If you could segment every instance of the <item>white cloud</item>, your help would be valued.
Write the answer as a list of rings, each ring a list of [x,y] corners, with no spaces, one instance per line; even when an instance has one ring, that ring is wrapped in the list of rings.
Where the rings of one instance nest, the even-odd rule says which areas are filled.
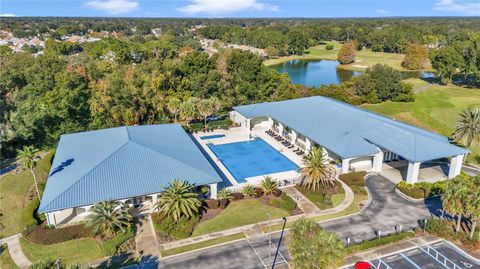
[[[97,10],[105,11],[110,14],[115,15],[132,11],[138,8],[140,3],[134,0],[109,0],[105,1],[101,0],[93,0],[86,3],[86,6],[90,7]]]
[[[5,14],[0,14],[0,17],[16,17],[17,15],[10,13],[3,13]]]
[[[224,15],[229,14],[240,11],[249,10],[254,10],[258,11],[262,10],[277,11],[279,10],[278,6],[265,4],[261,3],[256,0],[190,0],[192,3],[186,6],[176,9],[183,13],[190,15],[201,13],[213,15]]]
[[[375,11],[377,12],[376,13],[383,14],[387,14],[390,12],[384,9],[379,9]]]
[[[462,13],[466,15],[473,15],[480,16],[480,1],[471,2],[467,2],[465,1],[460,3],[455,0],[440,0],[435,4],[434,8],[435,10],[453,12]]]

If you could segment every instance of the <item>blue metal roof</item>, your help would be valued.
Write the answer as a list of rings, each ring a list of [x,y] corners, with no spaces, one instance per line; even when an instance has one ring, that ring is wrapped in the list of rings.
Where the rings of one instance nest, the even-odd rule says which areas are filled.
[[[454,156],[468,153],[468,151],[460,147],[450,144],[448,138],[368,111],[327,97],[315,96],[278,102],[254,104],[234,107],[234,110],[248,118],[264,116],[269,116],[301,134],[343,158],[349,158],[372,155],[379,152],[379,147],[395,153],[412,162],[422,162],[435,159]]]
[[[218,174],[189,136],[180,125],[174,124],[167,125],[152,125],[120,127],[72,134],[62,135],[53,161],[52,168],[39,209],[41,213],[79,206],[88,205],[105,200],[116,199],[122,199],[161,192],[174,179],[186,180],[191,184],[204,185],[223,181]]]

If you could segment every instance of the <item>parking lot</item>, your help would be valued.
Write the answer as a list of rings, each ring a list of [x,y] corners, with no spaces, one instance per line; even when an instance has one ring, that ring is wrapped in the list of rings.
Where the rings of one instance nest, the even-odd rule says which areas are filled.
[[[462,269],[471,269],[476,268],[480,269],[480,261],[470,256],[447,241],[441,241],[441,242],[405,250],[403,251],[394,253],[368,261],[374,268],[383,269],[431,269],[435,268]],[[348,266],[343,269],[350,269],[355,268],[352,266]]]

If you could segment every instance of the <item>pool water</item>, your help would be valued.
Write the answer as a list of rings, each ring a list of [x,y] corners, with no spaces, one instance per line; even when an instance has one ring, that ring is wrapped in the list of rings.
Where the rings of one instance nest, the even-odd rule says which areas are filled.
[[[259,137],[253,140],[233,143],[215,145],[213,144],[208,144],[208,146],[229,171],[238,183],[244,183],[246,178],[293,170],[297,170],[299,167]]]
[[[202,140],[215,139],[225,137],[225,135],[223,134],[216,134],[212,135],[200,136],[201,141]]]

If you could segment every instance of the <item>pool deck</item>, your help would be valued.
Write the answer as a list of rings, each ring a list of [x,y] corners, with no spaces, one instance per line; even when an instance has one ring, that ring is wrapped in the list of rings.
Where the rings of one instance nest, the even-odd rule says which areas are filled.
[[[265,176],[270,176],[277,180],[288,180],[299,177],[299,173],[294,170],[246,178],[246,183],[238,183],[236,180],[228,170],[207,145],[211,143],[215,145],[231,143],[251,140],[255,137],[260,137],[276,150],[279,152],[295,164],[300,167],[302,166],[302,157],[293,152],[293,149],[289,149],[276,140],[265,133],[267,128],[260,126],[255,126],[251,132],[241,127],[233,128],[226,130],[217,130],[213,132],[200,132],[193,135],[197,141],[208,154],[215,164],[222,172],[231,183],[233,185],[228,189],[237,189],[241,188],[246,184],[251,184],[255,185],[261,182]],[[218,134],[223,134],[226,136],[220,138],[201,140],[199,137],[209,135],[216,135]]]

